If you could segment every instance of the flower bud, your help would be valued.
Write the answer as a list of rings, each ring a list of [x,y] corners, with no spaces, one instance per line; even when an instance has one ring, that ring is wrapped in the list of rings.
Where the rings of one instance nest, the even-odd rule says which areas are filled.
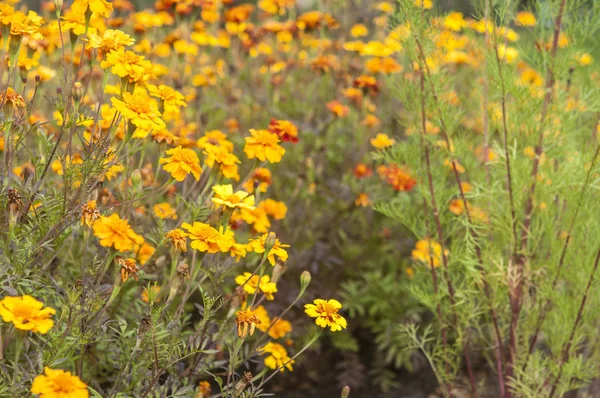
[[[310,283],[311,281],[311,276],[310,272],[305,270],[306,271],[303,271],[300,277],[300,281],[301,285],[300,294],[303,294],[306,289]]]
[[[350,393],[350,388],[349,386],[345,386],[342,390],[341,394],[341,398],[348,398]]]
[[[59,14],[61,11],[62,10],[64,1],[62,0],[54,0],[54,5],[56,13]]]
[[[274,268],[271,277],[271,282],[276,283],[281,276],[284,271],[285,271],[285,267],[282,264],[278,263],[277,263]]]
[[[273,232],[269,232],[265,240],[265,254],[268,255],[275,244],[277,239],[276,234]]]
[[[141,188],[142,177],[141,173],[139,169],[134,169],[132,173],[131,174],[131,179],[132,187],[137,190],[137,189]]]

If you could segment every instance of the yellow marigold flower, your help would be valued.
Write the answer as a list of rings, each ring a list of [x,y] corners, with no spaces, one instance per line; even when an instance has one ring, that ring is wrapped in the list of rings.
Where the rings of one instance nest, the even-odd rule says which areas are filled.
[[[517,58],[518,58],[519,54],[518,50],[512,47],[507,47],[507,46],[503,44],[499,44],[498,47],[498,55],[500,59],[510,64],[514,63]]]
[[[8,17],[4,17],[3,20],[10,20],[10,36],[29,36],[35,40],[42,40],[44,39],[43,35],[38,31],[43,22],[43,20],[35,11],[28,11],[28,15],[21,12],[16,12]]]
[[[296,362],[289,357],[285,348],[281,344],[270,342],[263,347],[258,350],[264,354],[271,354],[265,358],[264,363],[267,367],[274,370],[280,368],[282,373],[286,367],[289,371],[293,371],[292,365]]]
[[[179,92],[168,86],[162,84],[158,86],[152,85],[146,86],[150,95],[154,97],[159,98],[163,101],[164,110],[167,112],[178,112],[180,107],[186,107],[187,104],[183,95]]]
[[[579,54],[576,58],[579,64],[579,65],[584,66],[591,65],[589,64],[593,63],[593,57],[588,53],[584,53],[583,54]]]
[[[167,202],[163,202],[157,204],[153,206],[153,211],[156,217],[160,218],[161,219],[169,219],[176,220],[178,217],[175,209]]]
[[[271,320],[269,315],[267,311],[263,305],[260,305],[254,310],[255,314],[261,322],[257,326],[258,329],[263,332],[267,332],[267,330],[271,324]]]
[[[166,127],[164,121],[160,118],[161,114],[147,95],[136,92],[134,95],[126,91],[123,95],[122,100],[114,97],[110,99],[114,107],[119,112],[134,125],[139,128],[146,130],[159,130]]]
[[[254,196],[244,191],[233,192],[233,188],[231,184],[225,185],[218,185],[211,187],[214,192],[214,197],[212,198],[212,202],[225,208],[245,208],[250,210],[254,209],[255,200]]]
[[[48,307],[44,308],[44,303],[28,295],[14,297],[8,296],[0,300],[0,317],[6,322],[11,322],[16,329],[35,332],[41,334],[45,334],[53,327],[54,323],[50,316],[56,313],[55,309]]]
[[[30,391],[34,394],[39,395],[39,398],[89,398],[89,392],[87,386],[78,376],[74,375],[67,371],[45,367],[43,372],[46,374],[38,375],[34,380]]]
[[[209,382],[207,381],[200,381],[198,388],[198,395],[194,398],[201,398],[208,397],[210,394],[212,390]]]
[[[524,11],[522,11],[517,13],[515,20],[516,25],[531,27],[536,25],[536,18],[534,14],[530,12]]]
[[[395,140],[390,138],[387,134],[380,133],[378,134],[377,134],[375,138],[371,139],[370,142],[372,146],[378,149],[383,149],[392,146],[395,142]]]
[[[166,233],[165,237],[170,243],[174,247],[181,252],[187,252],[187,245],[186,234],[183,230],[179,229],[173,229]]]
[[[440,244],[431,239],[425,239],[417,241],[415,248],[412,252],[412,258],[417,261],[424,263],[437,268],[441,265],[442,257],[442,248]],[[444,249],[444,255],[448,255],[448,251]]]
[[[244,189],[249,193],[253,193],[255,189],[263,193],[265,193],[271,184],[272,180],[271,181],[272,176],[271,172],[266,168],[256,168],[253,173],[250,177],[243,185]]]
[[[459,12],[451,12],[444,20],[444,27],[453,31],[460,32],[466,24],[466,23],[463,17],[463,14]]]
[[[342,307],[342,304],[338,301],[334,299],[327,300],[319,299],[315,299],[312,304],[305,304],[305,313],[311,317],[316,319],[315,321],[317,325],[323,328],[330,327],[331,332],[340,331],[348,326],[345,318],[341,316],[338,312]]]
[[[195,249],[201,252],[215,253],[220,252],[228,252],[233,244],[233,240],[231,237],[221,233],[214,228],[207,224],[199,222],[194,222],[193,225],[186,223],[181,224],[183,229],[187,230],[186,235],[190,238],[191,242],[190,246]]]
[[[240,260],[241,258],[245,258],[247,253],[246,246],[245,244],[236,243],[234,242],[231,247],[230,250],[230,256],[236,258],[236,262]]]
[[[100,245],[106,247],[114,247],[117,251],[124,252],[132,250],[135,245],[140,245],[143,243],[144,239],[133,231],[127,220],[121,219],[117,212],[107,217],[105,216],[100,217],[92,226],[95,236],[100,239]]]
[[[227,140],[227,135],[219,130],[214,130],[210,131],[207,131],[202,137],[197,140],[196,145],[201,149],[205,149],[208,145],[219,146],[225,147],[230,153],[234,148],[233,143]]]
[[[165,171],[169,172],[174,179],[180,182],[183,181],[188,174],[192,174],[196,180],[199,180],[202,171],[197,154],[193,150],[179,146],[166,151],[166,155],[171,155],[171,157],[158,159],[160,164],[166,164],[163,167]]]
[[[363,24],[357,24],[353,25],[350,31],[350,35],[355,38],[360,37],[367,36],[368,34],[368,28]]]
[[[149,76],[152,70],[152,63],[143,56],[140,56],[131,51],[126,51],[123,46],[116,50],[112,50],[106,55],[106,59],[102,61],[100,66],[104,69],[111,68],[112,73],[122,78],[127,77],[130,82],[137,82],[141,80],[146,80]]]
[[[136,263],[135,259],[131,258],[126,259],[119,259],[118,262],[122,270],[120,270],[122,282],[126,282],[131,275],[135,279],[133,280],[138,281],[137,271],[138,273],[139,269]]]
[[[269,263],[274,267],[276,263],[275,258],[276,257],[283,262],[287,261],[288,257],[288,252],[283,249],[291,246],[287,244],[281,244],[280,240],[275,238],[275,243],[271,249],[268,253],[268,259]],[[264,253],[266,249],[265,244],[266,244],[266,240],[269,234],[263,234],[260,238],[252,240],[248,243],[248,252],[255,252],[259,254]]]
[[[86,225],[91,228],[94,223],[101,215],[97,207],[96,200],[91,200],[82,206],[82,210],[81,225]]]
[[[245,337],[249,333],[251,337],[254,332],[257,325],[261,322],[254,312],[254,311],[249,308],[245,309],[237,312],[236,319],[237,329],[239,337]]]
[[[104,54],[108,54],[111,50],[118,50],[123,47],[132,45],[136,41],[132,37],[119,30],[108,29],[101,35],[92,32],[88,33],[88,40],[89,38],[88,48],[95,48],[101,50]]]
[[[152,256],[156,250],[154,247],[146,243],[143,243],[139,248],[135,250],[137,254],[137,259],[140,264],[140,265],[144,265]]]
[[[206,155],[204,162],[207,165],[212,168],[216,162],[219,166],[219,169],[225,178],[231,178],[237,181],[239,180],[238,168],[237,164],[242,162],[232,153],[228,150],[226,146],[218,146],[210,144],[206,144],[204,148],[203,154]]]
[[[282,157],[285,153],[285,149],[278,144],[280,141],[279,137],[275,134],[267,130],[261,130],[249,129],[251,137],[245,137],[246,144],[243,150],[250,159],[256,158],[263,162],[267,160],[271,163],[276,163],[281,161]]]
[[[235,282],[239,285],[244,285],[243,289],[246,293],[250,294],[254,294],[258,290],[265,294],[266,300],[273,300],[274,298],[273,294],[277,292],[277,288],[275,283],[270,281],[270,275],[265,275],[261,277],[259,283],[259,275],[254,275],[249,272],[244,272],[244,275],[239,275],[235,278]]]
[[[277,14],[284,15],[287,8],[290,8],[294,6],[297,0],[258,0],[258,7],[262,10],[268,13],[273,14]]]
[[[113,9],[113,5],[106,0],[75,0],[72,6],[73,9],[85,14],[88,9],[93,13],[103,17],[108,18]]]
[[[259,205],[265,212],[269,216],[273,217],[277,220],[281,220],[284,219],[287,213],[287,207],[284,202],[274,200],[269,198],[261,202]]]
[[[431,9],[433,6],[433,1],[431,0],[414,0],[415,7],[416,6],[425,9]]]
[[[277,319],[270,328],[268,332],[269,336],[274,339],[278,339],[283,338],[286,334],[291,333],[293,329],[291,324],[289,321],[282,319]]]
[[[243,209],[238,213],[234,212],[232,216],[232,221],[240,219],[252,226],[254,231],[258,233],[267,233],[272,225],[264,208],[259,206],[253,210]]]

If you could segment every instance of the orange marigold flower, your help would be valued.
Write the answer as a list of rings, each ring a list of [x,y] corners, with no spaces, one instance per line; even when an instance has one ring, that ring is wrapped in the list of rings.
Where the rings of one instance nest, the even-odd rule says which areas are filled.
[[[199,180],[202,171],[197,154],[193,150],[179,146],[166,151],[166,154],[171,156],[167,158],[159,158],[159,164],[165,164],[163,167],[165,171],[169,172],[174,179],[180,182],[183,181],[188,174],[192,174],[196,180]]]
[[[131,275],[135,281],[138,281],[137,271],[138,273],[139,269],[136,263],[135,259],[131,258],[125,259],[119,259],[118,262],[121,267],[121,272],[120,270],[122,282],[126,282]]]
[[[117,251],[124,252],[132,250],[135,245],[140,245],[143,243],[144,239],[133,231],[127,220],[121,219],[117,212],[107,217],[105,216],[100,217],[92,226],[95,236],[100,239],[100,245],[106,247],[114,247]]]
[[[289,121],[285,120],[277,120],[272,118],[269,125],[269,131],[273,133],[277,134],[282,141],[295,143],[298,142],[298,129],[294,124]]]
[[[0,104],[4,104],[5,107],[10,103],[15,110],[18,108],[24,108],[26,105],[24,98],[19,94],[12,88],[8,87],[4,92],[0,92]]]
[[[289,321],[282,319],[277,319],[269,329],[268,334],[271,338],[276,339],[284,338],[286,334],[291,333],[293,329],[291,324]]]
[[[244,150],[249,159],[257,158],[261,161],[267,160],[271,163],[275,163],[280,162],[286,150],[278,144],[280,141],[279,137],[275,134],[267,130],[261,130],[249,129],[251,137],[245,137],[246,143]]]
[[[81,225],[86,225],[91,228],[94,223],[101,215],[98,209],[97,210],[97,205],[96,200],[91,200],[82,206],[82,210]]]
[[[178,250],[182,252],[187,252],[187,245],[186,234],[183,230],[179,229],[173,229],[166,233],[165,237],[170,243],[174,247]]]
[[[4,322],[11,322],[16,329],[35,332],[41,334],[45,334],[53,327],[54,323],[50,316],[56,313],[55,309],[48,307],[44,308],[44,303],[28,295],[14,297],[10,296],[4,297],[0,302],[0,315]]]
[[[175,220],[178,218],[176,210],[167,202],[163,202],[157,204],[153,206],[153,211],[156,217],[160,218],[161,219],[170,219]]]
[[[315,321],[317,325],[323,328],[329,327],[332,332],[339,331],[347,327],[347,322],[345,318],[341,316],[338,312],[342,307],[342,304],[338,301],[334,299],[327,300],[319,299],[315,299],[312,304],[305,304],[305,313],[311,317],[316,319]]]
[[[252,194],[256,188],[259,191],[265,193],[271,184],[272,175],[269,169],[260,167],[262,168],[256,168],[250,178],[245,182],[243,186],[246,191]]]
[[[409,173],[396,164],[393,164],[389,166],[380,166],[377,170],[380,177],[393,187],[397,191],[410,191],[415,186],[417,182],[412,178]]]
[[[190,246],[195,249],[201,252],[215,253],[220,252],[228,252],[233,244],[233,240],[231,237],[221,233],[214,228],[207,224],[199,222],[194,222],[193,225],[186,223],[181,224],[183,229],[187,230],[186,235],[190,238],[191,242]]]
[[[260,319],[256,315],[249,307],[245,309],[237,312],[236,319],[237,329],[239,337],[245,337],[249,333],[251,337],[254,332],[257,325],[261,323]]]
[[[358,178],[368,177],[368,176],[372,175],[372,170],[367,165],[363,163],[358,163],[355,167],[353,171],[354,175]]]
[[[349,112],[349,108],[345,105],[336,100],[332,101],[331,101],[326,104],[327,108],[334,114],[339,117],[343,117],[347,116]]]
[[[43,372],[46,374],[38,375],[33,381],[31,391],[34,394],[39,395],[39,398],[88,398],[89,394],[88,387],[78,376],[74,375],[67,371],[45,367]]]

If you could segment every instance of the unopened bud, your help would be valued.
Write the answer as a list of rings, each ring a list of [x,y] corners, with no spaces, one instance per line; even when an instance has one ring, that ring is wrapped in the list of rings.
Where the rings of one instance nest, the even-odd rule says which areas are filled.
[[[310,283],[311,281],[311,276],[310,272],[305,270],[306,271],[303,271],[300,277],[301,289],[300,291],[302,295],[304,292]]]
[[[132,173],[131,174],[131,179],[132,187],[135,189],[139,189],[141,186],[142,178],[141,171],[138,169],[134,169]]]
[[[275,233],[273,232],[269,232],[265,240],[265,255],[268,255],[276,243],[277,238]]]
[[[341,394],[341,398],[348,398],[350,393],[350,388],[349,386],[345,386],[342,390]]]
[[[57,13],[58,14],[62,10],[63,6],[63,0],[54,0],[54,4],[55,10]]]
[[[273,269],[273,271],[271,277],[271,282],[276,283],[281,276],[284,271],[285,271],[285,267],[282,264],[278,263],[277,263]]]
[[[73,86],[73,97],[76,102],[79,102],[81,99],[83,95],[83,93],[82,84],[79,82],[75,82]]]

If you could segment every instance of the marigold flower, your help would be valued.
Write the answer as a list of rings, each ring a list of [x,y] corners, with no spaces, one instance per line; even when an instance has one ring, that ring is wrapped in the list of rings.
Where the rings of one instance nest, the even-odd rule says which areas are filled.
[[[159,158],[159,164],[166,164],[163,167],[165,171],[169,172],[174,179],[180,182],[183,181],[188,174],[192,174],[196,180],[199,180],[202,171],[197,154],[193,150],[179,146],[166,151],[166,155],[172,155],[168,158]]]
[[[268,334],[271,338],[276,339],[284,338],[286,334],[291,333],[293,329],[291,324],[289,321],[282,319],[277,319],[270,327]]]
[[[219,130],[212,130],[206,132],[202,137],[197,140],[196,145],[201,149],[205,149],[209,145],[218,146],[222,146],[226,148],[229,152],[233,151],[234,147],[232,142],[228,141],[226,134]]]
[[[114,97],[110,99],[115,109],[121,113],[124,117],[137,127],[146,130],[158,130],[164,128],[166,126],[163,120],[160,118],[161,114],[156,107],[154,102],[150,100],[148,96],[137,92],[134,95],[126,91],[123,95],[122,100]]]
[[[163,202],[157,204],[153,206],[153,211],[156,217],[163,219],[170,219],[175,220],[178,218],[176,210],[167,202]]]
[[[239,337],[245,337],[249,333],[251,337],[254,332],[257,325],[261,323],[260,319],[256,315],[249,307],[245,309],[237,312],[236,319],[237,329]]]
[[[246,293],[250,294],[254,294],[258,290],[265,294],[266,300],[273,300],[274,298],[273,294],[277,292],[277,288],[275,283],[270,281],[270,275],[265,275],[261,277],[259,283],[259,275],[253,275],[249,272],[244,272],[243,275],[239,275],[235,278],[235,282],[239,285],[244,285],[243,289]]]
[[[114,247],[117,251],[124,252],[132,250],[135,245],[140,245],[143,243],[144,239],[133,231],[127,220],[121,219],[117,212],[107,217],[105,216],[100,217],[92,226],[95,236],[100,239],[100,245],[106,247]]]
[[[67,371],[45,367],[43,372],[46,374],[38,375],[32,382],[31,393],[36,394],[41,398],[88,398],[89,394],[88,387],[78,376],[74,375]]]
[[[271,184],[272,180],[271,181],[272,175],[270,169],[260,167],[255,169],[250,177],[243,185],[244,189],[249,193],[253,193],[255,189],[263,193],[265,193]]]
[[[411,191],[416,184],[416,180],[413,179],[408,172],[396,164],[393,164],[388,166],[383,165],[378,167],[377,171],[380,177],[393,187],[397,191]]]
[[[267,215],[272,217],[276,219],[276,220],[280,220],[284,219],[287,213],[287,207],[284,202],[278,201],[269,198],[259,203],[259,206]]]
[[[280,368],[282,373],[286,367],[289,371],[293,371],[292,365],[296,362],[290,358],[285,348],[279,343],[269,342],[263,347],[259,349],[259,352],[270,355],[265,358],[264,363],[267,367],[274,370]]]
[[[233,188],[231,184],[225,185],[217,185],[212,187],[215,196],[212,198],[212,202],[225,208],[243,208],[253,210],[254,208],[255,200],[254,196],[246,192],[242,191],[233,192]]]
[[[327,108],[335,115],[338,117],[344,117],[348,115],[350,109],[345,105],[336,100],[332,101],[331,101],[326,104]]]
[[[163,101],[164,108],[166,112],[179,112],[179,108],[187,106],[184,96],[179,92],[168,86],[162,84],[158,86],[152,85],[146,86],[150,95],[154,97],[159,98]]]
[[[82,210],[81,225],[86,225],[91,228],[94,223],[101,215],[97,207],[96,200],[91,200],[82,206]]]
[[[26,105],[24,98],[19,94],[13,89],[13,88],[9,87],[5,89],[5,92],[0,92],[0,104],[4,104],[5,106],[10,103],[15,111],[18,108],[24,108]]]
[[[316,319],[315,321],[317,325],[323,328],[330,327],[331,332],[340,331],[348,326],[345,318],[338,314],[338,311],[342,308],[342,304],[338,301],[334,299],[327,300],[319,299],[315,299],[312,304],[305,304],[305,313],[311,317]]]
[[[526,11],[520,11],[522,12],[518,12],[515,19],[515,23],[518,25],[527,27],[531,27],[536,25],[536,18],[534,14],[530,12]]]
[[[370,142],[372,146],[378,149],[383,149],[392,146],[395,142],[395,140],[390,138],[387,134],[380,133],[378,134],[377,134],[375,138],[371,139]]]
[[[281,140],[285,142],[290,142],[294,143],[298,142],[298,129],[294,124],[289,121],[285,120],[279,120],[272,118],[269,125],[269,131],[278,135]]]
[[[431,239],[425,239],[417,241],[415,248],[412,252],[412,258],[415,260],[426,264],[430,267],[432,266],[436,268],[441,265],[442,257],[442,246],[438,243]],[[444,250],[444,255],[446,256],[449,254],[448,250]]]
[[[135,281],[138,281],[137,271],[139,271],[139,268],[136,263],[135,259],[131,258],[125,259],[119,259],[118,262],[122,269],[120,270],[122,282],[126,282],[131,275]]]
[[[93,13],[97,14],[103,17],[108,18],[113,9],[113,5],[106,0],[75,0],[72,6],[73,9],[85,14],[88,9]]]
[[[124,47],[121,47],[117,49],[110,51],[100,65],[104,69],[112,68],[110,72],[122,78],[126,78],[131,82],[137,82],[148,78],[152,70],[152,63],[143,56],[138,55],[131,51],[126,51]]]
[[[45,334],[53,327],[54,323],[50,316],[56,313],[55,309],[48,307],[43,308],[45,304],[28,295],[21,296],[7,296],[0,300],[0,315],[4,322],[11,322],[16,329],[35,332],[41,334]]]
[[[132,37],[119,30],[108,29],[101,35],[92,32],[88,33],[88,40],[89,38],[88,48],[95,48],[101,50],[105,54],[106,54],[113,50],[118,50],[123,47],[132,45],[136,41]]]
[[[141,264],[139,265],[144,265],[152,256],[156,250],[154,247],[146,243],[143,243],[140,247],[133,250],[138,254],[136,255],[137,261]]]
[[[369,194],[364,193],[360,193],[356,199],[355,200],[355,204],[356,206],[367,207],[371,205],[372,204],[371,200],[368,195]]]
[[[288,257],[288,252],[283,249],[291,246],[287,244],[281,244],[280,240],[275,238],[275,242],[268,254],[268,260],[271,265],[275,267],[275,257],[276,257],[283,262],[287,261]],[[264,253],[266,249],[266,240],[269,234],[263,234],[260,238],[252,240],[248,243],[248,248],[246,249],[250,252],[255,252],[259,254]]]
[[[233,240],[231,237],[221,233],[214,228],[207,224],[199,222],[194,222],[193,225],[186,223],[181,224],[183,229],[187,230],[186,234],[191,240],[190,246],[195,249],[201,252],[215,253],[220,252],[228,252],[233,244]]]
[[[198,391],[199,397],[196,398],[201,398],[208,397],[210,394],[212,390],[209,382],[207,381],[200,381],[198,388]]]
[[[238,168],[237,164],[242,162],[232,153],[228,150],[226,146],[218,146],[206,143],[203,154],[206,155],[204,163],[210,167],[214,167],[215,163],[219,164],[219,169],[225,178],[231,178],[237,181],[239,180]]]
[[[187,252],[187,245],[186,234],[183,230],[179,229],[173,229],[166,233],[165,237],[170,243],[174,247],[181,252]]]
[[[249,129],[251,136],[245,138],[246,143],[244,150],[249,159],[257,158],[261,161],[265,161],[267,160],[271,163],[276,163],[281,161],[282,157],[285,153],[285,149],[278,144],[280,141],[279,137],[275,134],[267,130],[261,130]]]

